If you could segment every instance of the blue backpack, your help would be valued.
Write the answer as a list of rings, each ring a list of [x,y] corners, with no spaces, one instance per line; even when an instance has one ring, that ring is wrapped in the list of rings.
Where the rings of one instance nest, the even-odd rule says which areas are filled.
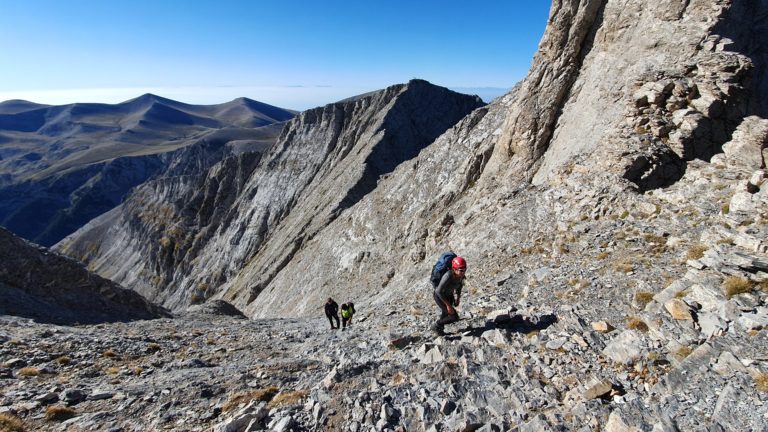
[[[457,256],[454,252],[450,251],[442,253],[433,267],[430,278],[433,287],[437,287],[440,281],[443,276],[449,269],[451,265],[451,261]]]

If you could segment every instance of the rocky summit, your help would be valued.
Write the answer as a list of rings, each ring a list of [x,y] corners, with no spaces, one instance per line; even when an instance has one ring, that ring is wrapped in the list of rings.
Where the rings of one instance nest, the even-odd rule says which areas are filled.
[[[119,207],[57,245],[56,250],[85,262],[89,268],[175,311],[172,318],[79,325],[46,323],[7,314],[0,329],[0,419],[9,430],[420,431],[768,431],[768,176],[765,165],[768,125],[765,32],[768,3],[761,0],[728,1],[554,0],[548,24],[528,76],[509,93],[487,105],[418,80],[302,113],[286,124],[276,144],[261,154],[226,159],[192,177],[174,176],[143,184]],[[439,315],[427,277],[438,255],[449,248],[467,259],[468,269],[457,321],[440,337],[429,329]],[[358,309],[349,328],[332,329],[322,310],[328,296]]]

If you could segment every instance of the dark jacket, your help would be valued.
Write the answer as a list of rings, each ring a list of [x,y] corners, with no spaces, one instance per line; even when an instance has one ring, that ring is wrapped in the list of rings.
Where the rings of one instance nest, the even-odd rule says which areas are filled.
[[[335,301],[331,301],[330,303],[326,302],[325,307],[325,314],[328,316],[337,316],[338,314],[338,305]]]

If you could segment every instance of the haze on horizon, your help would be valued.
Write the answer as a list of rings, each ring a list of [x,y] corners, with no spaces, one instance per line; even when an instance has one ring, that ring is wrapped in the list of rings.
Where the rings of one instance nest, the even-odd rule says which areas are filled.
[[[55,105],[79,102],[117,103],[150,93],[191,104],[219,104],[242,96],[283,108],[303,110],[418,78],[465,93],[477,94],[487,101],[505,92],[525,76],[547,22],[551,1],[536,0],[522,4],[500,0],[492,0],[473,6],[455,0],[414,2],[394,0],[385,4],[331,0],[324,2],[297,1],[289,4],[271,1],[138,1],[126,2],[32,0],[24,2],[0,0],[0,100],[19,99]]]

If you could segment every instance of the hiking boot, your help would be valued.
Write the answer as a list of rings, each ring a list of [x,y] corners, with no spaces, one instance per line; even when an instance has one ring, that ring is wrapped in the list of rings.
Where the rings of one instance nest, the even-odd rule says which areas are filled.
[[[438,336],[444,336],[445,334],[443,327],[435,325],[434,324],[431,328],[432,331]]]

